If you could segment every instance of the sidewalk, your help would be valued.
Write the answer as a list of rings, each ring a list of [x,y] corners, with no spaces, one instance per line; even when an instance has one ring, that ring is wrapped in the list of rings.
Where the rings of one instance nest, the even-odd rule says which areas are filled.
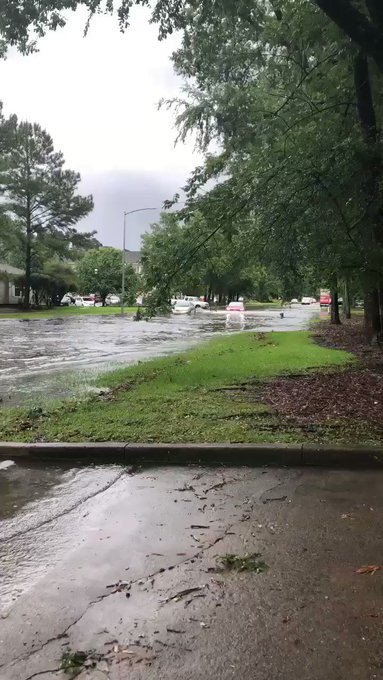
[[[33,582],[23,584],[12,605],[4,610],[1,625],[0,680],[49,679],[66,677],[55,671],[65,650],[69,659],[79,650],[88,652],[87,666],[77,678],[121,680],[227,680],[231,678],[266,680],[365,680],[382,677],[381,625],[383,614],[383,570],[372,575],[355,573],[364,565],[381,565],[383,542],[383,475],[378,471],[350,471],[311,469],[235,469],[163,468],[130,475],[122,471],[111,486],[58,518],[41,519],[40,525],[3,544],[0,565],[6,577],[12,566],[7,560],[8,548],[19,557],[18,573],[28,574],[27,544],[33,545],[33,559],[44,556],[44,566],[33,572]],[[219,571],[217,557],[229,554],[258,553],[268,568],[260,573]]]

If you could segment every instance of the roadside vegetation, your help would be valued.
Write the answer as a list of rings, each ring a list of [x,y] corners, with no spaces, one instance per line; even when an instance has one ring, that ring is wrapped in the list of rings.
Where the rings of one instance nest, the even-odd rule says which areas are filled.
[[[0,427],[0,438],[4,440],[37,441],[98,441],[159,442],[293,442],[307,440],[318,441],[324,438],[328,441],[349,440],[359,434],[359,424],[339,424],[338,418],[308,426],[279,415],[265,396],[265,390],[271,387],[274,380],[281,375],[314,374],[317,370],[329,372],[334,381],[339,370],[350,370],[353,365],[353,354],[324,347],[314,342],[308,331],[263,334],[250,332],[215,338],[197,348],[178,355],[145,362],[101,376],[97,382],[99,393],[82,399],[70,400],[45,406],[40,409],[3,409]]]
[[[0,310],[0,320],[11,319],[34,319],[55,318],[59,318],[71,316],[80,316],[89,315],[93,316],[98,315],[118,315],[122,312],[120,306],[92,307],[61,306],[47,309],[11,311],[6,311]],[[124,309],[125,313],[131,314],[135,314],[137,310],[137,306],[133,307],[125,307]]]

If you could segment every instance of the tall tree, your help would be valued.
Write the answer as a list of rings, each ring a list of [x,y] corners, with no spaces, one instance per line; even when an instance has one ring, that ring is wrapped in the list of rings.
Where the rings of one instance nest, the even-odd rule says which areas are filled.
[[[80,178],[80,174],[64,168],[64,159],[62,153],[54,151],[52,138],[39,125],[26,122],[18,122],[14,116],[10,121],[3,123],[7,130],[7,142],[3,149],[3,162],[0,171],[0,193],[3,203],[3,209],[10,218],[15,221],[20,231],[22,255],[25,271],[24,299],[25,307],[29,306],[33,257],[41,246],[50,242],[58,251],[63,240],[68,248],[71,238],[78,236],[73,226],[93,209],[93,201],[91,196],[83,197],[76,193]],[[90,238],[94,235],[85,235]]]

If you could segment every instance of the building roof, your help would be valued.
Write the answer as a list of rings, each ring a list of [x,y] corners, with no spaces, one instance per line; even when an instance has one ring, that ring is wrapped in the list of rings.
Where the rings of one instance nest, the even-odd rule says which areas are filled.
[[[21,269],[12,266],[4,263],[0,263],[0,274],[7,274],[15,276],[19,276],[24,274],[25,272]]]
[[[132,263],[140,263],[141,259],[141,251],[134,251],[126,250],[125,253],[125,257],[127,262]]]

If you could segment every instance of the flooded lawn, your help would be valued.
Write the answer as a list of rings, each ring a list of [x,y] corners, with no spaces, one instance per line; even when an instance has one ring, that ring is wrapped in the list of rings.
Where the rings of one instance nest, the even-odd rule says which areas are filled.
[[[87,389],[98,374],[122,365],[183,350],[216,333],[256,329],[261,331],[280,330],[295,330],[307,327],[308,321],[320,312],[317,307],[299,308],[285,310],[283,320],[277,309],[228,315],[224,312],[199,312],[193,317],[179,318],[173,316],[137,322],[131,318],[118,316],[68,317],[60,319],[0,320],[0,396],[2,406],[41,402],[44,398],[70,396]]]

